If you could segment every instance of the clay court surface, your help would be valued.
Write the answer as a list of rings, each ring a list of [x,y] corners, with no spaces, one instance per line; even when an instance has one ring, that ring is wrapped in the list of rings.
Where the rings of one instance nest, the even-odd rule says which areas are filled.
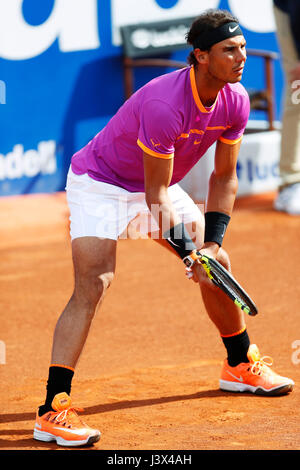
[[[116,277],[94,322],[73,381],[72,396],[74,404],[85,408],[84,418],[88,425],[101,429],[102,439],[91,450],[138,450],[142,449],[201,450],[300,450],[299,410],[300,406],[300,291],[299,287],[300,265],[300,218],[272,212],[272,193],[257,197],[238,200],[224,246],[230,253],[234,273],[260,307],[258,317],[247,317],[250,339],[259,346],[261,354],[273,356],[276,371],[294,379],[296,386],[291,395],[271,398],[227,393],[218,390],[219,373],[224,356],[223,345],[215,329],[206,316],[197,285],[185,278],[184,269],[178,260],[151,240],[121,240],[118,246],[118,260]],[[0,365],[0,450],[35,450],[58,449],[55,445],[33,441],[32,434],[36,409],[44,399],[54,326],[72,291],[73,282],[70,245],[68,233],[68,210],[63,192],[52,195],[38,195],[0,199],[1,228],[0,245],[1,255],[0,260],[1,316],[0,337],[5,363]]]

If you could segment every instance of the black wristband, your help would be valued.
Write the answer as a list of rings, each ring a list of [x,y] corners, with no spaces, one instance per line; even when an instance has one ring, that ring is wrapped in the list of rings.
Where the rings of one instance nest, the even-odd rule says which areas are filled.
[[[196,249],[196,247],[189,235],[183,223],[180,223],[168,230],[163,234],[163,237],[169,244],[177,253],[180,257],[182,259],[189,255],[192,251]]]
[[[230,216],[224,213],[218,212],[205,212],[205,231],[204,242],[215,242],[221,247],[226,230],[230,220]]]

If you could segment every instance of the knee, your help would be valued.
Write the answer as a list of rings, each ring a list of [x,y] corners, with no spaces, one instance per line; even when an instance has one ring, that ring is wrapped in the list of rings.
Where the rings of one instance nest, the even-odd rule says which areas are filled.
[[[114,272],[106,272],[101,274],[92,276],[87,283],[87,290],[86,294],[94,303],[98,304],[99,302],[105,294],[107,290],[110,286],[113,280],[114,276]]]
[[[74,293],[73,296],[76,300],[84,309],[89,315],[93,315],[98,305],[104,297],[105,293],[110,286],[113,280],[114,276],[114,272],[106,272],[101,274],[90,274],[83,276],[81,279],[77,279],[75,283]]]
[[[98,278],[100,282],[102,294],[105,293],[105,292],[110,286],[111,285],[114,278],[114,273],[112,272],[106,272],[106,273],[99,275]]]

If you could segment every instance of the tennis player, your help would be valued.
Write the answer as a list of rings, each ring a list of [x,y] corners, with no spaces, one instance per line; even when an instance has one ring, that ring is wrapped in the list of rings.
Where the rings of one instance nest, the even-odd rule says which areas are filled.
[[[260,354],[256,345],[250,343],[243,314],[224,293],[215,287],[196,261],[195,249],[213,257],[230,270],[230,260],[222,245],[224,235],[231,217],[237,190],[236,164],[241,141],[249,115],[249,97],[240,83],[246,59],[246,42],[237,19],[227,12],[220,10],[208,10],[194,21],[187,35],[187,42],[193,46],[188,67],[156,78],[137,91],[119,110],[102,131],[72,157],[66,188],[70,212],[72,251],[75,277],[73,293],[55,328],[45,403],[38,408],[33,438],[44,441],[56,441],[58,445],[75,446],[94,443],[100,439],[100,432],[85,425],[72,406],[70,395],[73,374],[87,337],[94,314],[113,279],[115,269],[117,240],[132,221],[139,217],[144,221],[140,225],[151,237],[172,250],[179,260],[190,261],[193,280],[199,283],[205,307],[224,344],[227,355],[221,373],[220,386],[223,390],[269,395],[286,394],[292,390],[294,382],[275,373]],[[214,170],[210,178],[204,215],[178,184],[188,172],[214,143],[216,143]]]

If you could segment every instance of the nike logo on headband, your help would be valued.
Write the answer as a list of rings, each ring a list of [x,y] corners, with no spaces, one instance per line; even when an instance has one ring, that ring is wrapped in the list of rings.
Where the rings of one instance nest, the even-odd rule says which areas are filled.
[[[229,26],[229,32],[232,33],[240,26],[238,25],[234,27],[233,28]]]

